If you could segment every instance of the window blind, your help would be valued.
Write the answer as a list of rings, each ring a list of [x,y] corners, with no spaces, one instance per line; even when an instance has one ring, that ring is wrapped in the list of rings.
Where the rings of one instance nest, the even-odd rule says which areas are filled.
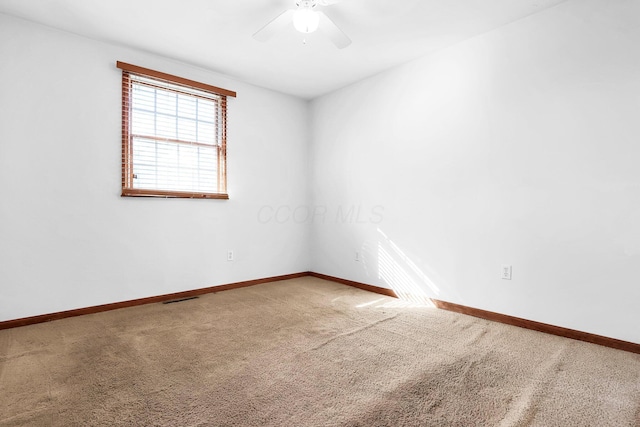
[[[186,197],[197,198],[228,198],[226,186],[226,127],[227,95],[236,96],[233,92],[119,62],[117,66],[123,69],[123,157],[122,196]]]

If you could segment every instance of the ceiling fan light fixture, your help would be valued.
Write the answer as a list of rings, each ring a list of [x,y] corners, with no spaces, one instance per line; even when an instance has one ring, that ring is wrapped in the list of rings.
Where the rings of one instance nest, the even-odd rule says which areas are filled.
[[[294,26],[296,30],[302,33],[311,33],[317,30],[319,25],[320,18],[319,14],[310,8],[314,6],[308,6],[303,4],[295,11],[292,19]]]
[[[320,29],[325,36],[339,49],[345,48],[351,44],[351,39],[322,11],[315,11],[316,6],[329,6],[343,0],[295,0],[296,8],[287,9],[278,15],[255,33],[253,35],[254,39],[262,42],[266,42],[279,32],[290,30],[292,22],[295,29],[304,34],[308,34]],[[302,40],[306,45],[306,37]]]

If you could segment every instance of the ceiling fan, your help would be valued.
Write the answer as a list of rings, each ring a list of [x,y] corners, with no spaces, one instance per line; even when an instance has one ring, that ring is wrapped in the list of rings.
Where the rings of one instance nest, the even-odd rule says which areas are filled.
[[[322,7],[331,5],[339,2],[339,0],[295,0],[296,8],[285,10],[252,35],[254,39],[265,42],[270,39],[277,33],[283,30],[292,23],[299,32],[306,34],[311,33],[319,29],[340,49],[344,48],[351,44],[350,38],[339,28],[335,24],[325,13],[317,10],[318,5]]]

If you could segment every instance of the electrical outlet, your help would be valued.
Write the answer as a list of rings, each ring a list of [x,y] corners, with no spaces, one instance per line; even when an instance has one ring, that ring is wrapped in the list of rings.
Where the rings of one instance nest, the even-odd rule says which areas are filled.
[[[501,278],[505,280],[511,280],[512,278],[512,266],[510,265],[503,264],[501,270]]]
[[[360,252],[358,251],[356,251],[355,254],[355,260],[356,262],[360,262],[361,258]]]
[[[227,261],[234,261],[234,251],[232,250],[228,250],[227,253]]]

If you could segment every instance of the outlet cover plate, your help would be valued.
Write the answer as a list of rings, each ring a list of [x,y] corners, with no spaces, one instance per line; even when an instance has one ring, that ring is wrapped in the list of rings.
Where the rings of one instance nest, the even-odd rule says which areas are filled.
[[[501,278],[505,280],[511,280],[512,278],[512,267],[511,265],[503,264],[501,270]]]

